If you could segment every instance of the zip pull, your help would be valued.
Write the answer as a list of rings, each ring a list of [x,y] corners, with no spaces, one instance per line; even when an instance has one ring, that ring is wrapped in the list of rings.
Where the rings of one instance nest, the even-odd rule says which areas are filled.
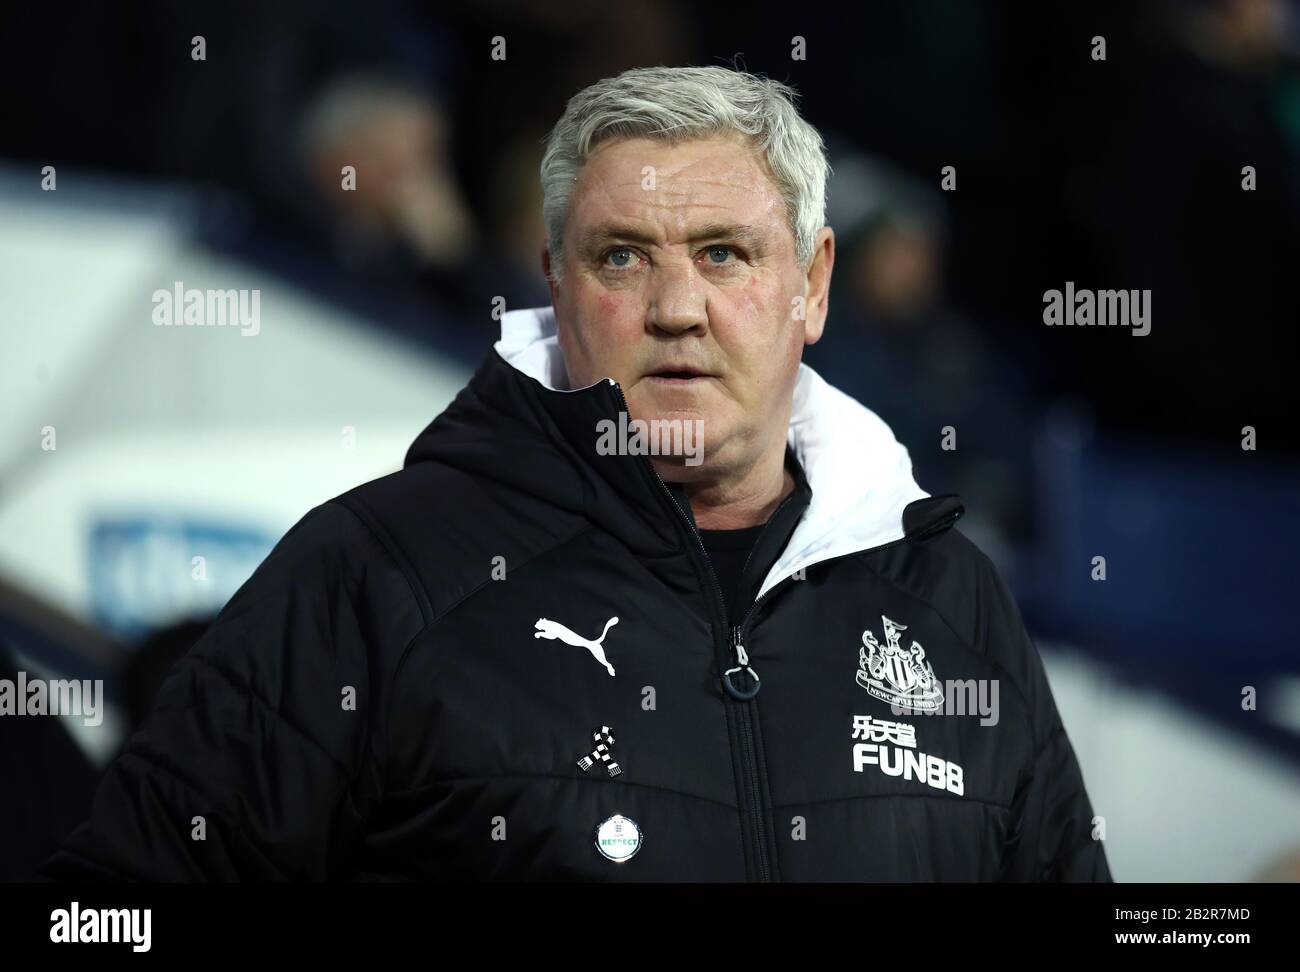
[[[742,701],[747,701],[752,699],[758,694],[761,684],[756,671],[750,666],[747,652],[741,640],[741,627],[732,627],[731,632],[731,646],[738,662],[738,666],[726,670],[722,677],[724,689],[732,698]],[[738,687],[733,679],[733,674],[742,671],[748,672],[754,681],[751,689],[742,689]]]

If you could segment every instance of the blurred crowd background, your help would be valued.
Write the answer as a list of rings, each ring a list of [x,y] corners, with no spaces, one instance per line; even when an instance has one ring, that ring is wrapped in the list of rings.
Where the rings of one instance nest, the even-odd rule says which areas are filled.
[[[966,498],[964,529],[1007,573],[1042,650],[1120,881],[1300,879],[1300,644],[1293,609],[1300,524],[1300,442],[1296,387],[1300,221],[1300,5],[1292,0],[1190,0],[1033,4],[937,0],[839,5],[549,2],[131,2],[7,10],[0,32],[0,406],[0,672],[105,679],[113,708],[99,728],[74,719],[0,719],[0,878],[22,878],[82,816],[97,774],[141,717],[161,678],[287,528],[315,503],[400,466],[407,444],[450,400],[497,338],[494,297],[513,309],[547,304],[538,170],[544,136],[580,87],[633,66],[724,63],[791,83],[830,150],[829,216],[839,249],[827,333],[804,360],[883,417],[909,449],[922,487]],[[152,293],[184,286],[260,290],[261,333],[152,326]],[[1152,332],[1043,326],[1043,294],[1070,281],[1080,288],[1152,290]],[[337,191],[343,164],[358,167],[357,191]],[[955,165],[956,191],[940,191],[940,170]],[[1257,187],[1242,190],[1242,166],[1255,167]],[[956,429],[956,450],[941,448],[944,426]]]

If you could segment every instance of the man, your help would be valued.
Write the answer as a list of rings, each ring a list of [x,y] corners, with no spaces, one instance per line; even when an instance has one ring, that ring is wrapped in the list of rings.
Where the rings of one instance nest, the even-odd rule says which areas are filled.
[[[169,678],[147,723],[106,776],[90,819],[46,869],[48,876],[160,879],[532,879],[754,881],[1110,880],[1086,792],[1034,646],[992,565],[950,526],[962,511],[954,497],[930,497],[913,482],[907,453],[878,418],[799,363],[825,324],[835,242],[823,219],[827,168],[820,136],[798,116],[786,86],[713,66],[632,70],[577,94],[550,136],[541,171],[549,238],[543,257],[554,307],[505,313],[501,339],[467,387],[411,446],[403,471],[361,486],[309,512],[282,540]]]

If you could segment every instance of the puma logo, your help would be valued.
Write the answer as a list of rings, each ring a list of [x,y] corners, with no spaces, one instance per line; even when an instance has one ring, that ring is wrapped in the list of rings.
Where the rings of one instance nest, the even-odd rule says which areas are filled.
[[[536,630],[534,634],[534,638],[558,639],[570,645],[586,648],[600,664],[606,668],[611,676],[615,676],[615,670],[606,658],[602,647],[602,643],[610,628],[619,622],[618,617],[613,617],[606,624],[599,638],[592,642],[578,635],[560,623],[544,618],[539,618],[535,623]]]

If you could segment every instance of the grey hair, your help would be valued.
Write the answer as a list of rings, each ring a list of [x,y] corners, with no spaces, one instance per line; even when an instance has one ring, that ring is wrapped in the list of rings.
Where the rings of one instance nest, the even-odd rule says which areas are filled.
[[[552,279],[558,282],[563,271],[562,243],[571,196],[581,167],[597,144],[610,139],[644,137],[670,142],[738,133],[749,137],[761,154],[783,200],[799,263],[806,269],[812,260],[816,234],[825,223],[827,181],[831,172],[821,134],[799,115],[794,103],[797,93],[783,83],[725,67],[655,67],[631,69],[592,84],[569,99],[565,112],[548,135],[540,168],[544,220],[548,236]]]

